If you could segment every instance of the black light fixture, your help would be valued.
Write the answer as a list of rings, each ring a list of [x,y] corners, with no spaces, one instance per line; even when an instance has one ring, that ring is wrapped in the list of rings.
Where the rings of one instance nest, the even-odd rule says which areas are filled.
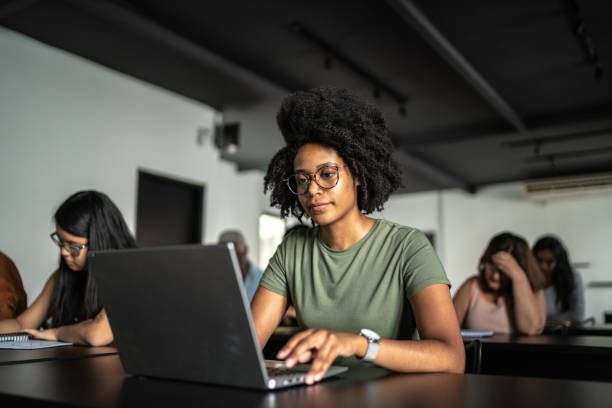
[[[237,122],[230,123],[222,123],[215,125],[214,145],[221,151],[228,154],[235,154],[238,149],[240,137],[239,133],[240,129],[240,124]]]

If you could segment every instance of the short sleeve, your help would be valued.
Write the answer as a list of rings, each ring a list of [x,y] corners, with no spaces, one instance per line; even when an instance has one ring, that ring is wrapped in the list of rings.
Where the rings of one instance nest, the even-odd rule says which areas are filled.
[[[403,272],[405,297],[410,300],[418,291],[426,287],[436,284],[445,284],[451,286],[444,269],[434,249],[425,235],[416,229],[405,238],[405,244],[403,247],[404,265]]]
[[[259,283],[259,285],[280,295],[288,297],[288,293],[286,271],[284,259],[285,248],[284,247],[286,241],[284,241],[277,249],[268,264]]]

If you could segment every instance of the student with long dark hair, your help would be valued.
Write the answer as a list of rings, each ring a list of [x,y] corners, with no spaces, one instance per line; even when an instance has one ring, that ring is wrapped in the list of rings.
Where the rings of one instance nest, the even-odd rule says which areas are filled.
[[[479,274],[466,280],[454,296],[454,303],[458,321],[462,328],[488,330],[500,333],[515,333],[531,335],[541,334],[545,324],[545,301],[542,291],[544,284],[544,278],[526,241],[522,238],[507,232],[493,236],[481,257],[478,268]]]
[[[281,216],[309,217],[315,227],[294,231],[286,236],[269,263],[251,305],[255,328],[262,349],[290,305],[296,309],[298,325],[305,330],[293,336],[277,355],[289,368],[300,362],[312,361],[305,380],[309,384],[319,381],[336,358],[341,358],[340,364],[374,364],[387,369],[404,372],[463,372],[465,354],[449,291],[450,284],[436,254],[424,234],[415,229],[365,215],[382,209],[389,196],[400,184],[400,171],[392,156],[393,148],[384,119],[378,110],[346,90],[322,87],[289,95],[283,102],[276,119],[287,143],[271,160],[264,182],[265,190],[271,190],[271,205],[280,207]]]
[[[60,257],[59,268],[51,275],[39,296],[30,307],[14,319],[0,320],[0,333],[26,331],[40,339],[67,341],[77,344],[104,345],[112,342],[113,336],[103,307],[98,296],[96,285],[87,267],[87,251],[129,248],[136,247],[135,242],[118,208],[105,194],[95,191],[81,191],[74,194],[61,204],[54,216],[56,230],[51,235],[51,240],[60,247]],[[37,330],[50,320],[48,330]]]
[[[561,241],[553,236],[545,236],[537,240],[533,248],[533,252],[546,279],[544,294],[547,306],[547,320],[556,322],[567,321],[574,323],[580,323],[584,318],[584,292],[581,275],[572,269],[567,251]]]

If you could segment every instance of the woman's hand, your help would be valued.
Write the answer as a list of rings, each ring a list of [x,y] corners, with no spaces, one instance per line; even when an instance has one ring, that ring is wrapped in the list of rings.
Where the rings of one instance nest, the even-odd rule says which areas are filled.
[[[31,335],[33,338],[42,340],[55,341],[59,341],[57,334],[57,328],[53,328],[55,329],[42,330],[42,331],[35,329],[24,329],[23,331]]]
[[[277,354],[277,359],[284,359],[286,367],[292,367],[299,363],[306,363],[312,359],[311,367],[306,376],[304,381],[308,384],[312,384],[321,380],[324,374],[333,362],[338,356],[349,357],[356,354],[361,355],[365,354],[367,347],[367,340],[358,334],[342,332],[337,332],[320,329],[308,329],[293,336],[281,350]]]
[[[513,279],[519,274],[524,274],[523,270],[514,257],[508,252],[501,251],[494,254],[491,258],[495,266],[507,276],[511,279]]]

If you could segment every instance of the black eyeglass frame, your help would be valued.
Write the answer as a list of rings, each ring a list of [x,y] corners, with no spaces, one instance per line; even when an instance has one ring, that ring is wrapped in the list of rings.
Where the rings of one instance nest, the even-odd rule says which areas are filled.
[[[72,256],[77,257],[80,255],[81,250],[82,250],[87,247],[88,247],[88,243],[84,243],[84,244],[78,246],[70,245],[60,240],[57,234],[57,232],[54,232],[50,234],[51,241],[52,240],[60,249],[63,248],[67,249]]]
[[[286,178],[282,180],[287,186],[287,187],[293,194],[298,195],[302,195],[306,194],[309,190],[311,181],[314,180],[317,185],[320,188],[324,190],[328,190],[336,187],[340,179],[340,174],[339,169],[347,167],[333,164],[326,164],[319,168],[316,172],[312,173],[295,173]],[[327,187],[322,186],[317,179],[316,174],[320,171],[329,167],[335,168],[338,173],[338,176],[336,182],[333,186]],[[306,187],[304,192],[300,193],[293,191],[290,185],[289,181],[293,178],[299,174],[308,177],[308,184]]]

